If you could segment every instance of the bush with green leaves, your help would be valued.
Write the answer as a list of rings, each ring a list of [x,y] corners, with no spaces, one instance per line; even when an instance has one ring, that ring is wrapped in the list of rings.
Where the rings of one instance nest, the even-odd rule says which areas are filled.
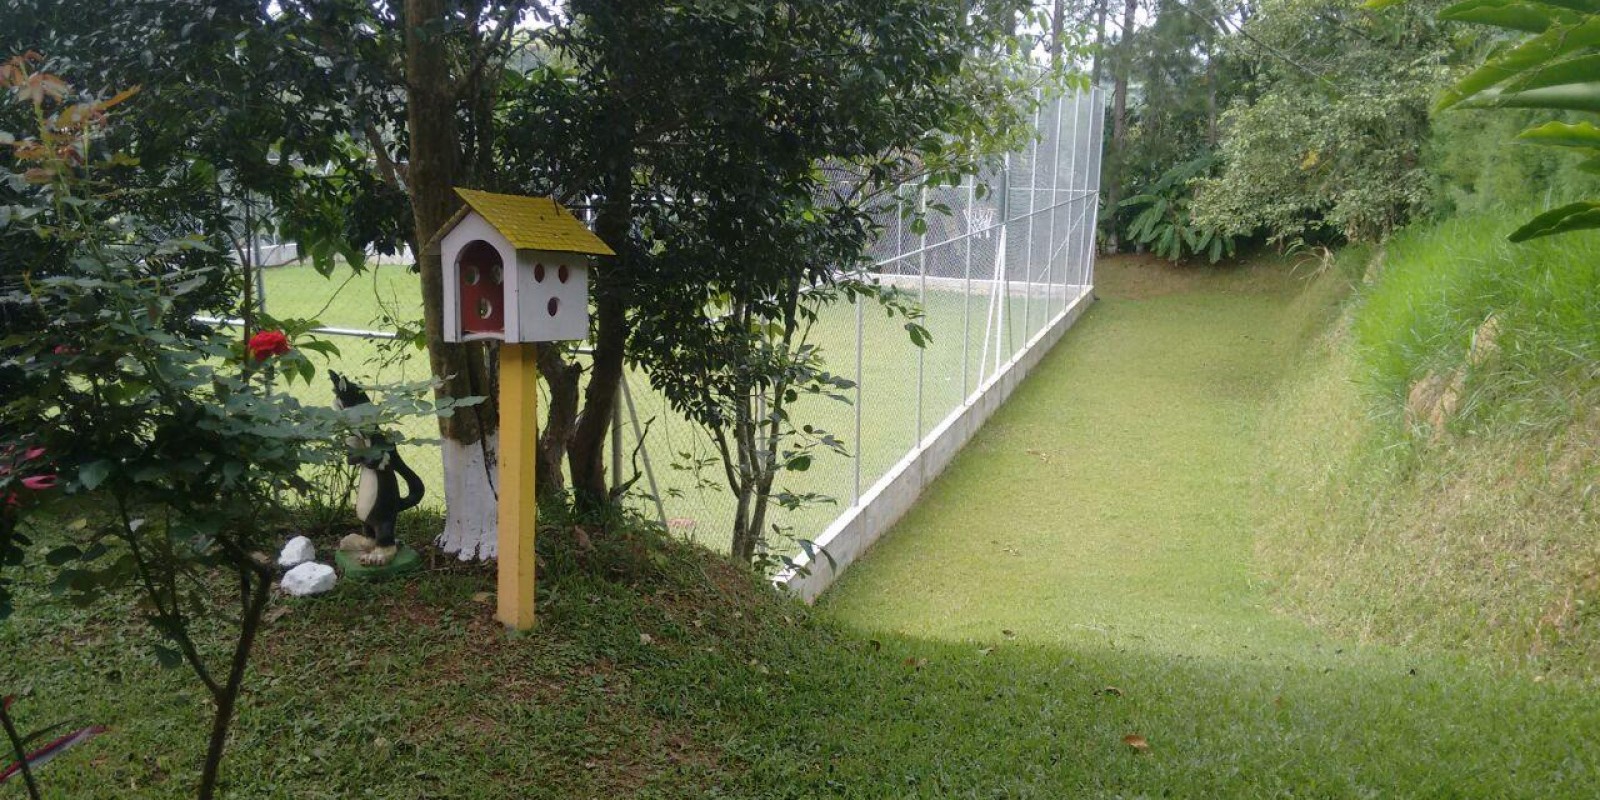
[[[1209,170],[1216,162],[1215,156],[1209,153],[1169,169],[1142,193],[1121,201],[1120,207],[1138,211],[1126,230],[1126,237],[1133,242],[1149,247],[1157,256],[1176,262],[1192,257],[1204,256],[1212,264],[1225,257],[1231,257],[1235,249],[1234,238],[1211,227],[1196,224],[1191,215],[1192,181]]]
[[[1430,135],[1429,110],[1433,96],[1446,79],[1451,43],[1426,2],[1381,15],[1342,0],[1269,0],[1243,25],[1248,36],[1227,40],[1256,66],[1254,85],[1223,117],[1222,166],[1217,176],[1200,180],[1192,215],[1198,223],[1235,236],[1263,235],[1274,243],[1379,239],[1427,207],[1431,180],[1423,153]]]
[[[187,260],[184,253],[208,247],[198,235],[177,236],[137,215],[113,211],[118,185],[107,176],[129,164],[105,150],[102,137],[115,107],[133,93],[104,98],[78,93],[57,77],[31,69],[36,60],[18,58],[0,72],[0,102],[24,106],[36,129],[6,134],[0,160],[0,181],[9,191],[0,210],[0,242],[32,242],[36,260],[15,266],[19,279],[0,288],[8,332],[0,340],[0,357],[24,391],[9,392],[0,405],[0,430],[28,437],[14,444],[49,455],[56,503],[30,503],[5,511],[6,564],[15,561],[17,536],[35,510],[48,509],[71,540],[44,556],[57,571],[53,589],[68,600],[90,603],[126,585],[138,588],[146,618],[164,640],[154,652],[164,666],[188,665],[206,689],[215,709],[198,796],[213,797],[235,705],[275,575],[262,549],[274,549],[285,505],[304,487],[303,466],[344,458],[346,435],[393,423],[402,415],[438,411],[417,399],[430,385],[394,387],[381,402],[347,411],[301,405],[262,377],[269,363],[285,380],[312,379],[317,372],[308,354],[334,350],[311,335],[312,321],[289,321],[282,330],[231,332],[194,322],[195,309],[226,317],[239,309],[215,288],[239,289],[240,274]],[[200,621],[232,633],[225,643],[194,633]]]

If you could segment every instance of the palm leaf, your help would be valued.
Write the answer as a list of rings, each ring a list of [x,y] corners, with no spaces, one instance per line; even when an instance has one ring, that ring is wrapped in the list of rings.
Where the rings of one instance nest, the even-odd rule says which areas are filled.
[[[1435,105],[1436,110],[1446,109],[1501,83],[1562,56],[1589,47],[1600,46],[1600,17],[1591,17],[1577,24],[1559,26],[1543,32],[1491,59],[1442,93]]]
[[[1539,215],[1511,234],[1508,238],[1513,242],[1521,242],[1536,238],[1575,231],[1600,228],[1600,202],[1592,201],[1583,201],[1569,204]]]

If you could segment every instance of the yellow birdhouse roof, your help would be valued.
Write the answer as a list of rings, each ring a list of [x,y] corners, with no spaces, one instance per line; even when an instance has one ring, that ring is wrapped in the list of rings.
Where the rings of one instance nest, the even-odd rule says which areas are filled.
[[[518,250],[525,249],[603,255],[615,255],[614,251],[562,206],[551,198],[499,194],[475,190],[456,188],[456,192],[467,204],[470,209],[480,215]],[[460,214],[447,228],[459,221]]]

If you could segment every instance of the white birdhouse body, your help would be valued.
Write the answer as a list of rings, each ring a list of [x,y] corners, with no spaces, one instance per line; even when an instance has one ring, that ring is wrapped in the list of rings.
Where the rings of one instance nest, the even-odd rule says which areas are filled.
[[[588,335],[588,274],[591,256],[614,254],[594,234],[552,200],[456,190],[468,203],[452,220],[439,245],[444,269],[444,339],[451,342],[496,339],[508,342],[539,342],[586,339]]]

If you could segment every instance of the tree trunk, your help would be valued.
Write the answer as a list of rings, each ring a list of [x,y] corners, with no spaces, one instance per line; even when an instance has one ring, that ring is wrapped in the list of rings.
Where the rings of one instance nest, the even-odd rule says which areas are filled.
[[[493,557],[495,551],[495,491],[492,478],[496,467],[498,418],[494,348],[481,344],[452,344],[443,342],[443,270],[436,235],[460,204],[453,190],[460,159],[456,114],[457,103],[447,50],[442,43],[418,32],[435,27],[446,15],[446,0],[405,0],[403,16],[409,145],[408,185],[413,211],[417,259],[421,274],[425,327],[433,375],[443,382],[437,393],[442,397],[482,396],[485,401],[440,421],[441,448],[446,479],[446,521],[437,541],[440,547],[465,559]]]
[[[540,496],[552,496],[565,490],[565,482],[562,471],[568,440],[576,423],[582,366],[565,359],[560,348],[552,346],[540,349],[538,364],[541,374],[549,388],[550,396],[547,405],[546,424],[540,435],[537,454],[536,487]]]
[[[569,442],[568,459],[575,499],[580,506],[595,507],[609,501],[605,467],[607,436],[624,371],[624,349],[628,333],[626,313],[630,231],[632,222],[633,184],[631,149],[625,146],[617,152],[618,163],[611,165],[605,197],[596,221],[596,232],[618,255],[601,262],[594,271],[592,284],[596,307],[594,355],[582,411]],[[627,121],[616,130],[631,130],[631,118],[622,113],[617,119]]]
[[[1217,103],[1217,81],[1215,59],[1212,36],[1208,29],[1205,48],[1206,68],[1205,78],[1206,86],[1207,142],[1214,151],[1219,143]]]
[[[1054,0],[1052,19],[1050,53],[1050,62],[1053,70],[1060,70],[1063,49],[1064,19],[1064,0]]]
[[[241,693],[251,651],[262,621],[270,594],[271,576],[267,570],[254,563],[243,550],[234,550],[234,557],[241,560],[237,566],[241,583],[241,630],[231,659],[228,677],[220,692],[213,697],[215,707],[198,796],[202,800],[211,800],[215,795],[230,728],[234,717],[237,701]]]
[[[1091,86],[1098,86],[1102,75],[1104,58],[1104,49],[1106,22],[1108,14],[1109,0],[1095,0],[1096,26],[1095,51],[1091,75]]]
[[[1105,207],[1114,219],[1115,211],[1121,199],[1122,185],[1122,158],[1127,129],[1127,97],[1129,77],[1133,67],[1132,49],[1134,29],[1138,0],[1126,0],[1124,9],[1113,93],[1113,134],[1111,146],[1111,158],[1107,159],[1110,173],[1106,176],[1107,190]],[[1119,246],[1117,230],[1114,221],[1107,232],[1108,248],[1114,252]]]

